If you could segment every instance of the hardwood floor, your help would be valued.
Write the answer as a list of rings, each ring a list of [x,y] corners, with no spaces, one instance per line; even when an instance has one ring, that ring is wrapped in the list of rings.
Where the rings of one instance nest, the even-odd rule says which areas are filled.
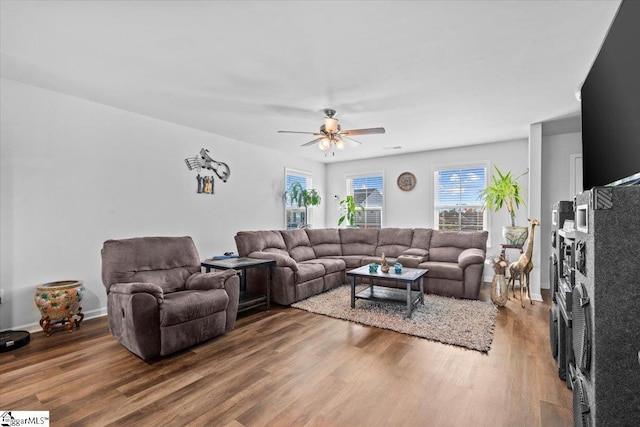
[[[52,426],[158,425],[275,426],[572,426],[572,394],[558,377],[548,344],[548,324],[549,296],[547,292],[544,302],[522,308],[512,299],[498,314],[492,348],[487,354],[283,307],[275,307],[268,313],[260,312],[241,315],[233,332],[198,346],[152,363],[147,363],[130,353],[109,335],[106,318],[87,320],[74,333],[58,332],[49,337],[36,332],[27,346],[0,355],[0,410],[49,410]],[[486,284],[480,299],[489,300]]]

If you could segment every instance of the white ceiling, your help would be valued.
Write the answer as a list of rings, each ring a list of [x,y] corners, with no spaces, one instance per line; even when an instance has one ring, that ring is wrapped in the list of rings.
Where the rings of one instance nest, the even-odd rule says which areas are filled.
[[[619,6],[620,1],[374,1],[370,2],[276,1],[1,1],[1,75],[7,78],[247,142],[298,154],[324,163],[521,138],[528,136],[529,124],[577,113],[580,107],[573,94],[587,74]],[[318,131],[325,107],[336,108],[343,129],[385,126],[387,134],[357,137],[364,145],[327,156],[315,147],[298,147],[314,137],[307,135],[277,134],[277,130]]]

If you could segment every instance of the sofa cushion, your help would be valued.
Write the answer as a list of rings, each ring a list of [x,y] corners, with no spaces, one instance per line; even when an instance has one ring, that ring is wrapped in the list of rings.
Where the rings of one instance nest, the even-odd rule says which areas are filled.
[[[289,254],[295,261],[299,262],[314,259],[316,258],[315,252],[312,248],[306,231],[302,229],[296,230],[288,230],[280,231],[285,242],[286,247]]]
[[[434,261],[443,262],[458,263],[459,256],[463,250],[462,248],[454,247],[441,247],[439,248],[431,248],[429,255],[429,260]]]
[[[342,248],[342,255],[353,255],[374,256],[377,245],[379,229],[339,229]]]
[[[270,231],[242,231],[237,233],[235,237],[236,244],[239,256],[243,257],[246,256],[252,252],[257,252],[264,251],[288,254],[286,245],[280,231]]]
[[[430,247],[430,243],[432,236],[433,229],[418,228],[413,229],[413,234],[412,241],[410,246],[413,248],[417,248],[424,249],[428,250]]]
[[[314,263],[310,263],[304,262],[298,264],[298,270],[296,273],[296,283],[300,283],[319,278],[323,277],[325,273],[325,269],[322,264]]]
[[[321,264],[325,269],[325,274],[328,274],[343,271],[346,269],[346,262],[342,259],[323,258],[321,259],[314,259],[305,261],[300,264],[306,264],[310,263]]]
[[[464,270],[459,267],[456,263],[443,262],[431,261],[427,261],[420,264],[418,268],[424,268],[429,270],[426,276],[427,278],[431,277],[445,279],[461,281],[464,279]]]
[[[433,230],[431,240],[429,251],[432,253],[433,248],[446,247],[456,247],[461,249],[474,248],[485,250],[486,248],[486,242],[488,235],[487,231],[480,232],[446,231]]]
[[[186,322],[204,317],[225,310],[228,304],[229,300],[227,292],[222,289],[215,289],[204,291],[188,291],[176,292],[169,294],[165,294],[164,302],[159,306],[160,310],[160,326],[163,327]]]
[[[377,246],[375,252],[375,256],[381,256],[383,252],[388,257],[397,257],[405,250],[409,248],[412,242],[413,230],[405,228],[384,228],[379,230]]]
[[[309,229],[305,230],[308,236],[311,245],[315,253],[317,258],[328,256],[338,256],[342,255],[340,236],[338,229],[332,228],[334,229]]]
[[[362,260],[364,257],[361,255],[344,255],[338,258],[343,259],[346,265],[346,269],[350,269],[357,268],[363,265]]]
[[[143,237],[105,241],[102,250],[102,278],[108,294],[110,285],[117,283],[142,282],[159,284],[165,293],[184,289],[185,280],[192,274],[200,271],[200,259],[195,245],[190,237]]]

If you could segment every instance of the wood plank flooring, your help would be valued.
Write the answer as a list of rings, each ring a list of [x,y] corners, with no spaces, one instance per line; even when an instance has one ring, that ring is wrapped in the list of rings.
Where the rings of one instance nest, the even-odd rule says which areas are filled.
[[[49,410],[52,426],[162,425],[227,426],[572,426],[572,397],[564,382],[560,380],[548,345],[548,324],[549,296],[547,292],[544,302],[522,308],[513,299],[499,312],[491,351],[487,354],[278,306],[267,312],[241,314],[234,331],[211,341],[152,363],[146,363],[129,352],[109,335],[106,318],[87,320],[74,333],[58,332],[49,337],[36,332],[27,346],[0,355],[0,410]],[[489,300],[486,283],[480,299]]]

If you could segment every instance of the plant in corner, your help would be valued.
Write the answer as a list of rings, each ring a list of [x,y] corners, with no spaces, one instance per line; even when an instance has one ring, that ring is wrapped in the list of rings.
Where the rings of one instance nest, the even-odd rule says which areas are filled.
[[[300,182],[294,182],[285,196],[289,198],[290,203],[299,207],[304,207],[305,211],[304,223],[299,228],[309,228],[308,219],[308,210],[309,206],[318,206],[321,201],[321,197],[319,193],[316,189],[305,189]]]
[[[524,243],[528,236],[528,227],[515,226],[515,221],[516,211],[520,204],[525,205],[522,195],[522,189],[517,180],[528,173],[528,170],[514,178],[511,172],[503,173],[494,165],[496,172],[491,179],[491,183],[484,189],[479,198],[483,200],[485,208],[497,212],[504,207],[508,211],[511,221],[511,226],[503,226],[503,236],[508,244],[515,244],[520,245]]]
[[[357,210],[363,210],[362,206],[356,204],[355,201],[354,196],[348,194],[345,199],[341,200],[339,203],[340,216],[338,222],[338,226],[341,226],[346,220],[350,227],[355,227],[355,219]]]

